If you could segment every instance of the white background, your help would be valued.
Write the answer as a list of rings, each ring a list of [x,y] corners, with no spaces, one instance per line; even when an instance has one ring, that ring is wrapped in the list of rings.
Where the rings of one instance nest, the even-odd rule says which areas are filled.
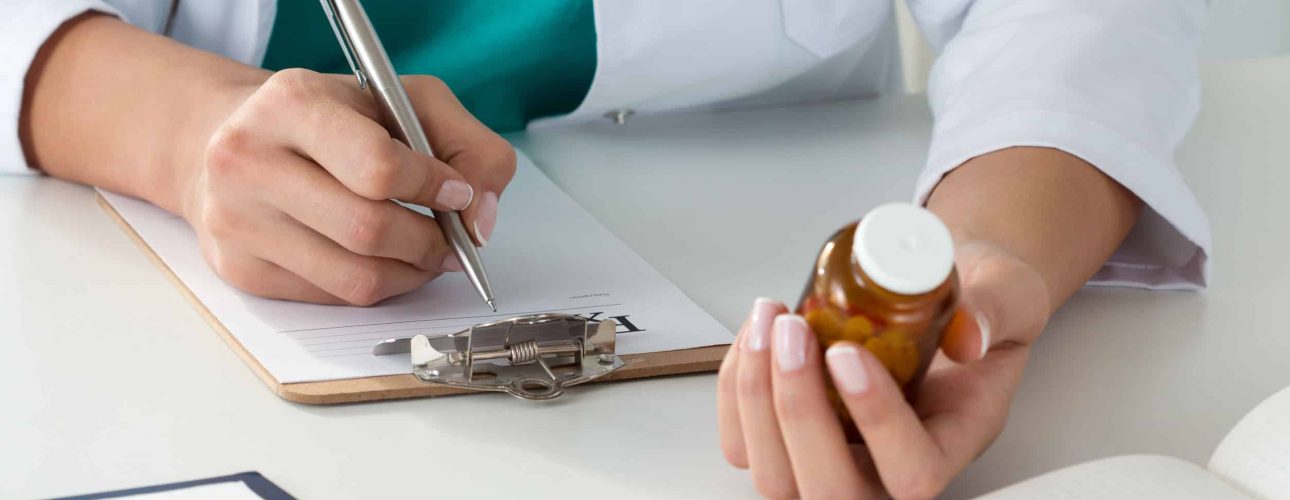
[[[1200,51],[1201,58],[1206,61],[1263,57],[1290,54],[1290,0],[1211,0],[1209,22]],[[906,90],[910,93],[924,93],[926,86],[926,76],[935,57],[921,36],[905,8],[905,0],[896,0],[898,24],[902,48],[902,61],[906,77]]]

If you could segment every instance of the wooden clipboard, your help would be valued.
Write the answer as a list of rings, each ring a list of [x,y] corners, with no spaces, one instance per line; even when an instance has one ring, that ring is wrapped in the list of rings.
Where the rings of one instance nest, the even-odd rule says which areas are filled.
[[[475,392],[463,389],[422,383],[410,374],[381,376],[316,382],[279,383],[179,278],[105,198],[100,193],[97,197],[98,203],[160,270],[226,343],[257,375],[278,396],[289,401],[306,404],[331,404],[463,394]],[[729,345],[718,345],[708,347],[644,354],[622,355],[625,366],[595,382],[602,382],[715,371],[719,366]]]

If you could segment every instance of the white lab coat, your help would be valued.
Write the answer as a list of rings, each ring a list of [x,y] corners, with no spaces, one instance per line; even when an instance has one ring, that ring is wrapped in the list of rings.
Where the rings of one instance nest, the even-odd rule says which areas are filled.
[[[971,157],[1015,145],[1055,147],[1087,160],[1140,197],[1147,205],[1130,237],[1094,278],[1092,283],[1163,288],[1197,288],[1205,285],[1212,242],[1208,221],[1172,162],[1173,153],[1191,124],[1200,102],[1195,52],[1207,8],[1205,0],[909,0],[911,11],[932,46],[941,53],[929,81],[929,98],[935,118],[934,137],[913,197],[922,202],[945,174]],[[542,120],[531,126],[598,118],[617,110],[645,113],[794,103],[870,96],[896,91],[901,80],[890,0],[598,0],[594,6],[598,59],[595,77],[583,103],[568,116]],[[23,75],[42,42],[67,19],[91,9],[112,13],[146,30],[161,32],[171,0],[9,0],[8,16],[0,20],[0,130],[0,170],[27,171],[17,132]],[[256,66],[263,57],[275,15],[275,0],[187,0],[182,2],[171,36],[185,43]]]

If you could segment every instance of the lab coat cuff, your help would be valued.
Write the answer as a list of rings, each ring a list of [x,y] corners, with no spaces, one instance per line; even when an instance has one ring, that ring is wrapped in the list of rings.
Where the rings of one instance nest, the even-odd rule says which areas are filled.
[[[5,44],[0,51],[0,99],[6,100],[0,107],[0,173],[37,173],[29,165],[24,153],[19,135],[19,128],[25,82],[28,70],[38,52],[53,33],[67,21],[88,11],[97,11],[120,17],[120,12],[100,0],[40,0],[19,3],[15,11],[7,12],[4,20],[0,20],[0,32],[7,33]]]
[[[1140,198],[1145,205],[1130,234],[1114,254],[1089,281],[1090,285],[1119,286],[1162,290],[1197,289],[1206,287],[1209,275],[1209,257],[1212,251],[1212,236],[1207,218],[1179,173],[1168,152],[1151,151],[1102,124],[1074,114],[1045,110],[1019,111],[994,118],[984,123],[972,123],[947,130],[937,130],[934,135],[927,165],[917,182],[915,200],[923,205],[943,176],[972,158],[1008,147],[1027,146],[1055,148],[1076,156],[1090,163]]]

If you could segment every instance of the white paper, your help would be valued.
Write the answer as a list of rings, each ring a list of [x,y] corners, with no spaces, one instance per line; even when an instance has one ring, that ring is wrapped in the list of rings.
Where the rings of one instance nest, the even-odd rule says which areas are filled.
[[[123,498],[146,500],[262,500],[262,498],[241,481],[234,481],[208,484],[170,490],[132,495]]]
[[[534,312],[560,312],[618,319],[620,333],[616,349],[621,354],[656,352],[730,343],[732,335],[553,184],[521,152],[516,176],[500,200],[497,226],[487,248],[481,251],[497,299],[498,313],[491,312],[462,273],[447,273],[416,292],[396,297],[369,308],[318,305],[264,299],[244,293],[223,282],[203,261],[194,231],[182,219],[143,201],[103,191],[105,198],[208,309],[280,383],[315,381],[410,373],[408,356],[373,356],[370,349],[382,339],[419,334],[439,335],[458,331],[473,324]]]
[[[1209,468],[1222,478],[1257,497],[1264,498],[1290,498],[1290,387],[1286,387],[1265,400],[1244,416],[1223,439],[1210,459]]]
[[[1069,500],[1088,499],[1111,500],[1162,499],[1177,500],[1253,500],[1249,496],[1201,467],[1178,458],[1156,455],[1126,455],[1101,459],[1070,466],[1022,481],[979,497],[976,500]]]

